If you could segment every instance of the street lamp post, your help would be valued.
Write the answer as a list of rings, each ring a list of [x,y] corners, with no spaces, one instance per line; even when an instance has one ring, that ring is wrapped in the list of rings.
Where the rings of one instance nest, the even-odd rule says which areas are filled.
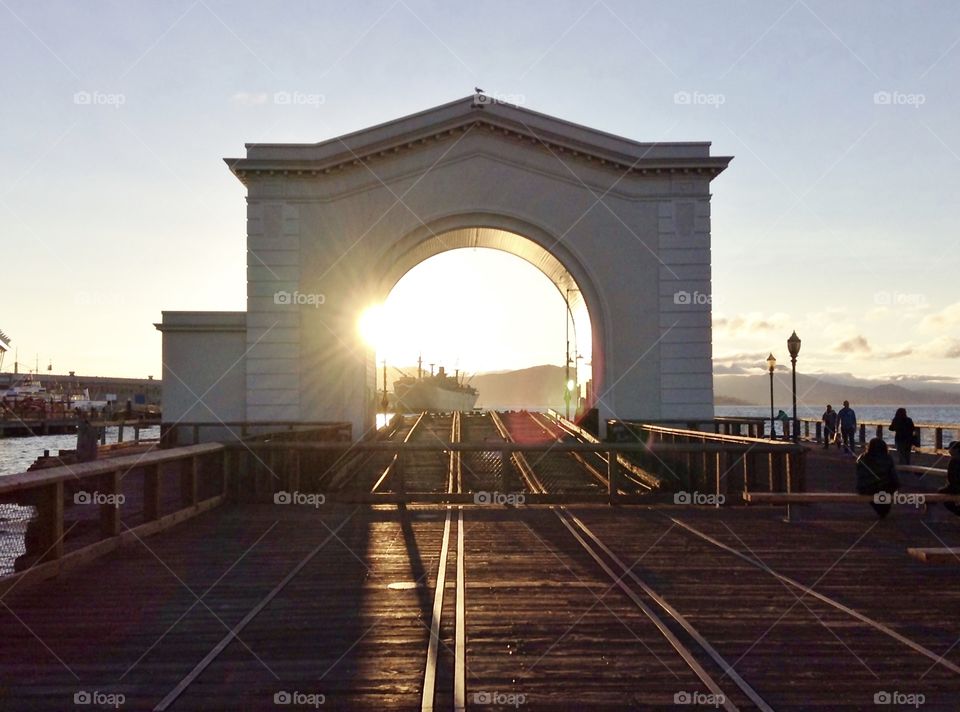
[[[565,373],[564,389],[565,411],[565,419],[570,420],[570,402],[576,383],[570,377],[570,366],[571,362],[570,349],[570,323],[574,320],[570,306],[569,297],[570,291],[580,291],[574,288],[565,288],[564,296],[566,311],[565,318],[566,340]],[[573,336],[576,338],[576,331]]]
[[[774,384],[773,380],[776,363],[776,359],[771,353],[766,360],[768,365],[770,384],[770,439],[775,439],[774,400]]]
[[[787,341],[788,350],[791,356],[792,372],[792,387],[793,409],[793,441],[797,442],[799,438],[799,424],[797,410],[796,362],[799,353],[801,345],[801,340],[794,331]]]

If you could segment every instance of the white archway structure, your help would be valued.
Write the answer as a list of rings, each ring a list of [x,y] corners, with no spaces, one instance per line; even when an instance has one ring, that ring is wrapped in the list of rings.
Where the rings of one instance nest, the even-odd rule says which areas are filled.
[[[373,424],[375,371],[369,347],[361,341],[355,325],[364,307],[382,301],[406,270],[441,251],[469,246],[492,247],[514,253],[538,267],[562,290],[577,288],[589,311],[592,331],[594,391],[601,418],[707,418],[713,415],[710,291],[710,181],[728,165],[730,157],[711,157],[709,143],[639,143],[481,97],[470,97],[319,144],[251,144],[245,157],[226,162],[248,189],[248,297],[246,314],[164,312],[164,364],[179,378],[164,376],[164,421],[201,419],[189,392],[201,393],[213,382],[217,369],[237,359],[243,372],[244,392],[225,392],[216,382],[209,390],[223,412],[216,417],[261,421],[350,421],[358,437]]]

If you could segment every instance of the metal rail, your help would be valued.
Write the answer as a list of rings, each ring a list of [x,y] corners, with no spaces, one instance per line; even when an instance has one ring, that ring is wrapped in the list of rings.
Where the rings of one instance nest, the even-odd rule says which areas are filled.
[[[439,660],[440,630],[446,584],[446,574],[449,556],[452,508],[447,506],[437,574],[421,698],[421,712],[433,712],[436,693],[437,672]],[[458,514],[456,587],[455,652],[453,696],[453,706],[455,710],[465,710],[465,621],[463,545],[464,537],[462,507]],[[462,482],[459,452],[450,452],[446,477],[448,494],[459,490]],[[459,411],[452,415],[450,442],[459,442],[461,435],[461,421]]]
[[[674,523],[689,533],[769,574],[781,582],[801,591],[804,596],[808,595],[842,612],[905,645],[912,650],[955,673],[960,674],[960,667],[946,659],[944,655],[939,655],[883,624],[851,608],[828,596],[824,595],[788,576],[781,574],[757,559],[725,544],[692,526],[674,517],[667,517]]]
[[[657,603],[666,614],[684,629],[697,644],[757,707],[765,712],[773,712],[771,708],[760,696],[683,616],[642,580],[627,566],[580,520],[561,506],[551,508],[561,522],[570,532],[587,553],[610,578],[613,582],[651,621],[694,673],[705,685],[728,712],[733,712],[738,709],[724,693],[716,681],[698,661],[694,654],[673,632],[665,622],[624,580],[628,577],[646,594]],[[514,452],[512,457],[533,491],[543,494],[547,492],[522,452]],[[498,416],[494,421],[505,440],[513,441],[512,436]],[[541,423],[531,415],[534,422],[543,427]],[[600,555],[598,549],[606,555],[607,559]],[[619,575],[614,567],[621,569]],[[589,544],[588,539],[597,547]]]
[[[374,485],[371,491],[373,493],[377,493],[391,474],[395,472],[399,463],[400,452],[397,451]],[[417,419],[407,433],[402,444],[409,444],[412,440],[412,438],[418,427],[424,420],[427,413],[425,411],[420,413]]]

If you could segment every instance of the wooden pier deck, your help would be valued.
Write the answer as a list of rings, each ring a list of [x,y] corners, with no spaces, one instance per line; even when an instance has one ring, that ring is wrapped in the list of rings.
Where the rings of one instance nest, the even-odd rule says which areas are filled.
[[[118,705],[127,710],[455,709],[458,683],[465,709],[605,710],[707,707],[790,710],[893,709],[955,710],[960,692],[960,562],[927,565],[907,555],[908,546],[960,546],[960,519],[937,507],[925,512],[902,506],[881,522],[863,505],[816,505],[805,508],[799,523],[785,523],[781,507],[620,506],[379,505],[330,502],[303,504],[229,502],[155,535],[130,537],[123,547],[49,580],[15,585],[0,596],[0,710],[66,710],[90,696],[92,709]],[[851,462],[815,453],[807,467],[812,482],[846,477]],[[435,665],[429,665],[433,626]]]

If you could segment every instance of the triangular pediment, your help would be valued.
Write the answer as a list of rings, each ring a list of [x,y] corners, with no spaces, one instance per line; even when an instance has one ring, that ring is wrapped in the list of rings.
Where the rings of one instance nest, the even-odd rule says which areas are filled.
[[[418,150],[429,143],[474,130],[498,133],[567,159],[583,160],[618,171],[649,175],[668,173],[698,174],[712,179],[726,167],[731,158],[711,156],[709,142],[642,143],[569,122],[524,108],[492,100],[484,95],[475,95],[421,112],[318,143],[308,144],[247,144],[247,158],[225,159],[231,170],[245,183],[248,176],[267,175],[322,175],[370,164],[404,152]]]

